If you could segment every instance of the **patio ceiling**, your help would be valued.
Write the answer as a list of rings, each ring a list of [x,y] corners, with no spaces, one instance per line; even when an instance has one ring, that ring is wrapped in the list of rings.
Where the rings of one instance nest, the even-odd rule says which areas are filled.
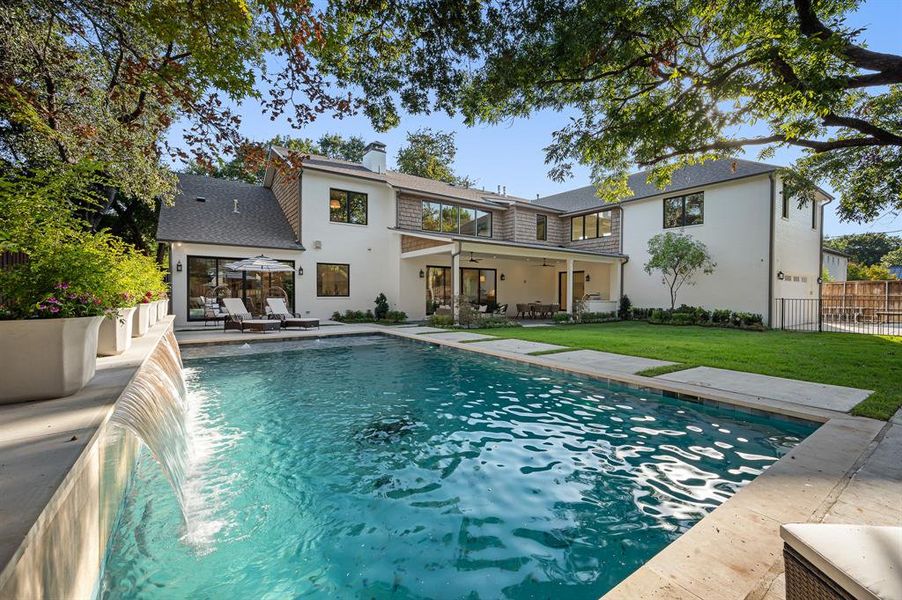
[[[565,262],[569,260],[610,264],[618,264],[626,260],[626,256],[601,254],[579,250],[574,250],[558,247],[493,240],[478,240],[462,239],[430,234],[420,235],[411,234],[405,231],[404,235],[445,243],[402,253],[401,257],[407,259],[440,254],[452,254],[456,251],[463,253],[471,253],[480,258],[511,258],[556,261]]]

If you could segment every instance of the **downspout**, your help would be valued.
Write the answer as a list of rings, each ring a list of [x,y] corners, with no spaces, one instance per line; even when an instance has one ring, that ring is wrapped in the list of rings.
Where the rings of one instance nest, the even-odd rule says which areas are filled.
[[[302,245],[302,188],[303,170],[299,168],[298,175],[298,212],[297,223],[298,227],[297,242]]]
[[[619,253],[623,255],[624,222],[624,213],[622,204],[618,206],[620,214],[619,232]],[[629,257],[626,257],[626,259],[621,261],[620,266],[620,290],[618,304],[622,303],[622,300],[625,295],[624,274],[624,265],[629,261]]]
[[[770,185],[770,205],[769,228],[768,272],[767,295],[767,319],[768,327],[774,327],[772,322],[774,297],[773,291],[774,269],[775,224],[776,196],[776,178],[773,172],[769,173]]]

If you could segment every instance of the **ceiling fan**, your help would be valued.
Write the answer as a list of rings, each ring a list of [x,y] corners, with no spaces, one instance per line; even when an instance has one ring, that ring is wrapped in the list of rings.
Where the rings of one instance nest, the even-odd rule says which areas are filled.
[[[474,252],[470,252],[470,256],[468,260],[469,263],[477,263],[481,262],[481,259],[478,259],[474,258],[473,253]]]
[[[537,264],[533,266],[540,267],[554,268],[556,266],[553,264],[549,264],[547,263],[547,259],[543,258],[542,263],[541,265]]]

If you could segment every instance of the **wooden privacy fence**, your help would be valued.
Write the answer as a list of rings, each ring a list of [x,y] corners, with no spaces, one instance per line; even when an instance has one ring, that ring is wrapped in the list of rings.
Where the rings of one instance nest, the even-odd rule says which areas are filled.
[[[874,322],[895,321],[902,316],[902,280],[888,280],[886,281],[861,281],[831,282],[822,284],[821,295],[825,320],[844,312],[850,312],[857,316],[858,320],[866,322]],[[832,309],[832,314],[827,313]]]
[[[797,331],[824,331],[896,335],[902,335],[902,281],[866,281],[832,282],[822,284],[820,298],[776,298],[772,313],[772,327]]]

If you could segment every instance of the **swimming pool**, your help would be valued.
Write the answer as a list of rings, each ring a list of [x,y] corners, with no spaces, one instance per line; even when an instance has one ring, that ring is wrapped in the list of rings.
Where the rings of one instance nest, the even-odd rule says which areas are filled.
[[[188,526],[183,525],[177,502],[158,466],[146,452],[141,458],[112,539],[99,591],[101,598],[373,597],[410,598],[598,598],[816,429],[814,425],[750,415],[723,408],[677,400],[558,372],[415,342],[375,336],[331,342],[214,349],[209,357],[185,361],[198,405],[193,428],[202,453],[187,490]]]

